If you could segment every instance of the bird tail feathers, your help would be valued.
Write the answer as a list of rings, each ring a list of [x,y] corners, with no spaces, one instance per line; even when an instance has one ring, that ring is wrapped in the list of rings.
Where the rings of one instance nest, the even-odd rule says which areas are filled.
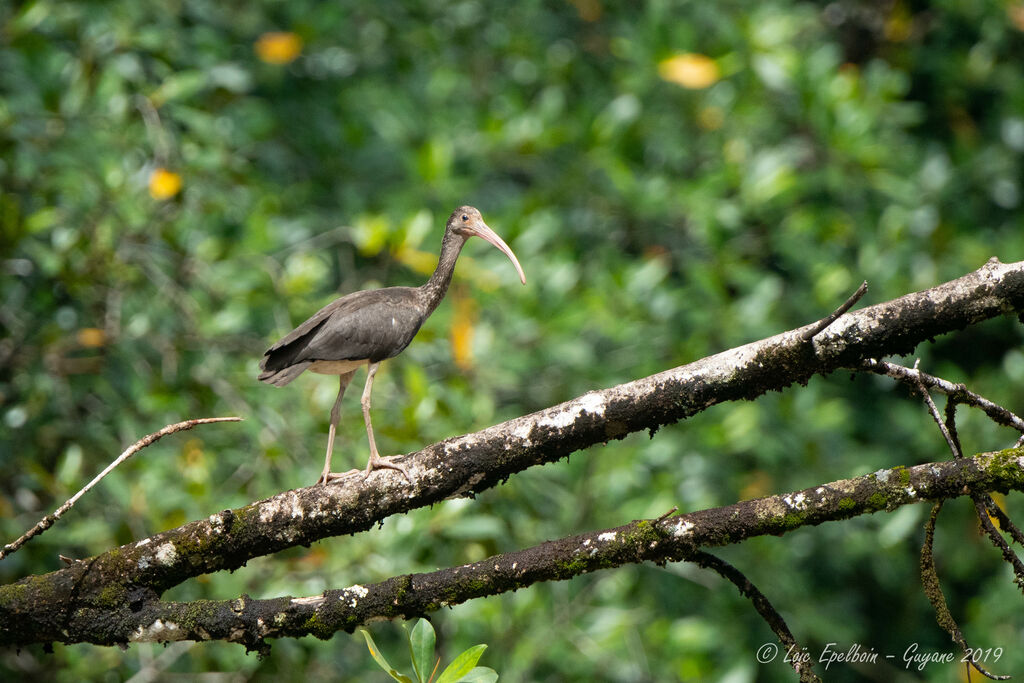
[[[258,375],[258,380],[280,387],[288,384],[292,381],[308,368],[312,363],[311,361],[303,362],[280,369],[276,369],[265,370]]]

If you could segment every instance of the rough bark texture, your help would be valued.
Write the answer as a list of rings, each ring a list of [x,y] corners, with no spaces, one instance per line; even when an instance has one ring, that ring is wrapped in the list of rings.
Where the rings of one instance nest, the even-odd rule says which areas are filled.
[[[470,599],[516,590],[542,581],[563,580],[588,572],[648,561],[660,564],[691,559],[699,547],[730,545],[754,536],[781,535],[798,528],[896,508],[909,504],[991,491],[1024,490],[1024,449],[1012,449],[962,459],[888,469],[803,490],[655,520],[640,520],[622,526],[569,537],[457,567],[425,573],[398,576],[379,583],[325,591],[321,596],[256,600],[243,596],[235,600],[163,603],[144,591],[135,596],[125,595],[120,588],[76,596],[74,608],[65,612],[52,602],[52,581],[30,579],[0,590],[0,644],[13,645],[55,641],[112,645],[126,642],[222,639],[259,650],[265,638],[313,635],[322,638],[383,618],[411,619]],[[95,570],[87,560],[60,572],[63,587],[80,581]]]
[[[441,605],[629,562],[682,560],[692,547],[736,542],[755,534],[780,534],[797,527],[894,507],[919,499],[961,495],[964,485],[977,491],[1020,488],[1020,462],[1017,455],[891,470],[889,475],[840,482],[792,494],[684,515],[653,528],[650,521],[546,544],[503,557],[514,559],[397,578],[369,587],[353,587],[314,598],[174,604],[158,601],[164,590],[200,574],[242,566],[248,559],[333,536],[363,531],[392,514],[484,490],[533,465],[556,461],[572,452],[640,430],[654,430],[728,400],[749,399],[879,356],[908,353],[920,342],[986,319],[1024,310],[1024,263],[1005,265],[993,260],[977,271],[941,286],[846,314],[807,342],[801,336],[812,324],[629,383],[589,393],[565,403],[470,434],[444,440],[401,459],[416,481],[410,486],[400,473],[377,472],[365,482],[355,476],[329,486],[292,490],[236,510],[227,510],[42,576],[30,577],[0,588],[0,643],[67,642],[119,643],[129,641],[221,638],[258,647],[264,637],[313,634],[323,638],[371,619],[424,614]]]

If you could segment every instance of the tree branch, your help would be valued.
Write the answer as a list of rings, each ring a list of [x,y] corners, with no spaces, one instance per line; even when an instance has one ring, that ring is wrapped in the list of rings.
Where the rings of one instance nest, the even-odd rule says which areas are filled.
[[[894,363],[872,359],[867,359],[860,365],[859,369],[894,378],[915,387],[920,383],[929,388],[933,388],[961,403],[979,408],[997,424],[1010,427],[1024,434],[1024,420],[1009,410],[971,391],[963,384],[956,384],[947,380],[922,372],[916,368],[912,369]]]
[[[864,296],[868,290],[868,282],[865,280],[851,296],[839,307],[835,311],[804,331],[800,336],[804,341],[808,341],[832,324],[836,320],[844,314]]]
[[[690,561],[705,569],[711,569],[734,584],[743,596],[749,599],[757,611],[773,631],[786,652],[801,651],[800,646],[782,617],[763,593],[751,582],[749,578],[729,563],[709,553],[698,550],[690,557]],[[821,679],[814,673],[810,662],[796,658],[786,657],[802,683],[821,683]]]
[[[88,642],[109,646],[133,641],[222,640],[244,644],[249,649],[264,649],[264,638],[314,636],[327,639],[340,630],[351,632],[358,626],[377,619],[409,619],[475,598],[517,590],[542,581],[564,580],[580,574],[642,562],[692,561],[700,547],[731,545],[755,536],[780,535],[801,527],[835,521],[930,500],[940,500],[990,491],[1024,490],[1024,449],[1012,449],[961,459],[886,470],[788,493],[656,520],[641,520],[622,526],[573,536],[449,569],[394,577],[378,583],[325,591],[321,596],[254,600],[245,596],[231,601],[160,602],[151,593],[111,581],[100,589],[92,587],[95,561],[85,561],[41,577],[31,577],[0,589],[0,644],[16,646],[42,642]]]
[[[979,270],[934,288],[845,314],[807,341],[802,337],[815,323],[645,378],[600,391],[470,434],[447,439],[402,458],[415,474],[415,486],[396,473],[376,472],[364,482],[355,477],[332,485],[288,491],[235,510],[227,510],[56,571],[0,588],[0,642],[122,642],[133,639],[168,639],[155,625],[160,620],[201,639],[216,633],[206,619],[181,619],[182,608],[158,601],[164,590],[200,574],[239,567],[252,558],[324,538],[366,530],[388,516],[457,496],[472,496],[531,466],[554,461],[595,444],[680,420],[719,403],[756,396],[891,353],[907,353],[922,341],[982,320],[1024,310],[1024,263],[1002,264],[993,259]],[[875,480],[849,480],[781,497],[746,503],[679,517],[695,527],[675,527],[686,546],[730,544],[759,533],[783,533],[791,528],[898,506],[923,498],[955,497],[968,484],[980,490],[1019,488],[1020,464],[1014,450],[951,472],[949,462],[921,468],[880,471]],[[427,611],[406,577],[386,581],[389,602],[361,599],[347,611],[330,602],[332,610],[294,632],[317,633],[353,627],[371,617],[389,616],[355,609],[360,605],[386,606],[391,616],[413,616]],[[610,564],[611,558],[599,553],[607,564],[595,566],[584,557],[559,565],[561,571],[535,577],[514,576],[508,589],[537,581],[563,578]],[[228,639],[250,643],[268,635],[282,635],[289,618],[234,625],[240,635]],[[444,601],[451,603],[498,591],[503,581],[454,588],[430,579],[425,586],[446,590]],[[289,615],[305,603],[283,599],[289,608],[282,613],[276,605],[263,615]],[[659,560],[655,549],[671,544],[659,543],[629,561]],[[714,520],[724,509],[742,516]],[[252,612],[225,608],[239,619]],[[194,610],[221,603],[193,603]],[[100,621],[79,621],[89,613]],[[241,599],[242,607],[260,602]]]
[[[968,667],[973,667],[985,676],[994,680],[1005,680],[1012,677],[992,674],[968,656],[970,648],[959,627],[949,609],[940,585],[934,560],[933,550],[934,534],[937,517],[943,506],[944,501],[940,500],[933,505],[926,527],[926,533],[920,556],[921,578],[925,593],[935,610],[937,623],[945,630],[965,654]]]
[[[214,418],[197,418],[167,425],[163,428],[140,439],[124,451],[102,471],[98,475],[52,513],[46,516],[19,538],[0,549],[0,561],[19,549],[30,539],[44,532],[51,527],[86,493],[118,466],[142,449],[154,443],[163,437],[178,431],[189,430],[198,425],[232,421],[241,421],[241,417],[218,417]]]

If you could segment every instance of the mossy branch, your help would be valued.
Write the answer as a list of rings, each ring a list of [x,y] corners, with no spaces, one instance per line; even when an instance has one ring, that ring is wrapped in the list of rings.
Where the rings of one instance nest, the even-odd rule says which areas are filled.
[[[470,434],[445,440],[402,458],[417,482],[410,486],[400,474],[380,471],[365,481],[353,477],[334,485],[291,490],[235,510],[227,510],[82,561],[61,570],[0,587],[0,642],[10,644],[59,641],[104,643],[217,637],[258,646],[266,636],[315,634],[323,636],[376,618],[420,615],[442,605],[629,562],[685,560],[694,547],[734,543],[754,535],[781,534],[798,527],[896,507],[925,498],[938,500],[976,491],[1021,489],[1020,452],[1012,451],[914,468],[898,468],[797,492],[671,518],[671,524],[643,522],[500,556],[511,564],[489,560],[480,565],[396,578],[366,588],[366,595],[333,591],[324,598],[330,609],[311,609],[319,598],[177,604],[159,602],[163,591],[199,574],[240,567],[253,558],[329,537],[363,531],[393,514],[482,491],[531,466],[554,461],[592,445],[675,422],[726,401],[748,399],[846,367],[860,367],[867,359],[908,352],[922,341],[998,315],[1024,311],[1024,263],[1003,264],[993,259],[979,270],[934,288],[848,313],[822,328],[818,322],[616,387],[588,393],[571,401]],[[526,560],[534,560],[535,571],[523,575]],[[577,552],[585,540],[602,544]]]
[[[594,571],[644,562],[697,561],[698,548],[730,545],[755,536],[784,534],[795,529],[917,503],[993,491],[1024,490],[1024,449],[1011,449],[958,460],[887,469],[806,489],[660,519],[635,521],[627,525],[573,536],[469,564],[432,572],[398,576],[381,582],[326,591],[320,596],[255,600],[245,596],[231,601],[161,602],[153,591],[111,580],[104,586],[94,584],[95,560],[80,563],[45,576],[33,577],[0,588],[0,644],[17,646],[43,642],[89,642],[108,646],[127,642],[220,639],[262,650],[266,638],[314,635],[323,639],[378,619],[409,619],[476,598],[518,590],[542,581],[563,580]],[[149,561],[177,561],[169,549],[161,560],[159,548],[150,548]]]

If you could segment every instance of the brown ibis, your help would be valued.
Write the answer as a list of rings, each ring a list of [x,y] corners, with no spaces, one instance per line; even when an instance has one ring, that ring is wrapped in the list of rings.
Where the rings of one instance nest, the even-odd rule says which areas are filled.
[[[367,374],[361,405],[369,443],[370,455],[364,477],[375,469],[388,468],[402,472],[411,483],[412,479],[403,465],[379,456],[370,419],[370,398],[374,377],[381,362],[396,356],[408,346],[428,316],[436,309],[449,287],[457,259],[466,241],[473,236],[479,236],[503,252],[512,261],[522,283],[526,283],[525,275],[513,251],[484,221],[479,211],[471,206],[461,206],[447,220],[437,267],[427,282],[419,287],[393,287],[355,292],[337,299],[320,310],[268,349],[261,360],[258,380],[284,387],[305,371],[340,376],[340,386],[331,413],[324,469],[316,483],[326,483],[346,475],[331,473],[331,460],[342,398],[357,369],[366,364]]]

